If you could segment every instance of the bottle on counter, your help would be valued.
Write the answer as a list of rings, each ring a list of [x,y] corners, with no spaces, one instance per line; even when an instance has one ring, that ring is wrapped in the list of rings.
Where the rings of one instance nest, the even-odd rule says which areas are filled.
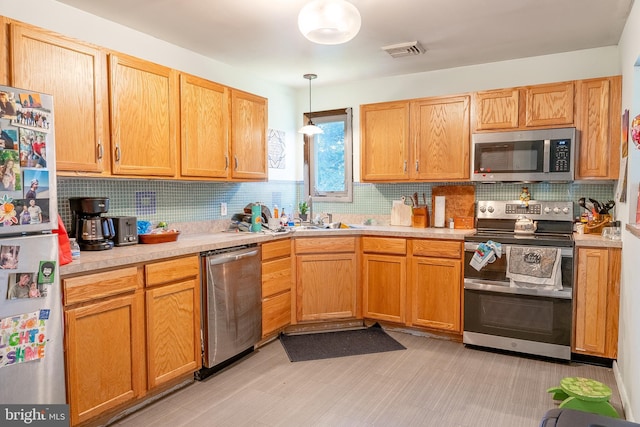
[[[76,240],[76,238],[69,238],[72,259],[79,259],[80,257],[80,248]]]
[[[274,205],[273,214],[273,218],[279,218],[279,213],[278,206],[276,205]]]
[[[287,226],[288,224],[288,218],[283,207],[280,217],[280,222],[282,226]]]

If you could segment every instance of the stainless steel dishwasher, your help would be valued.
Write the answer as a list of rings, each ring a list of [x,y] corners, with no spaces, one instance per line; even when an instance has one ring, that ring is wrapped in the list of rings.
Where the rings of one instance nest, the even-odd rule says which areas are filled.
[[[196,373],[196,379],[203,379],[210,374],[219,370],[253,350],[255,345],[261,338],[262,321],[261,304],[261,248],[254,244],[201,253],[203,277],[202,312],[203,369]]]

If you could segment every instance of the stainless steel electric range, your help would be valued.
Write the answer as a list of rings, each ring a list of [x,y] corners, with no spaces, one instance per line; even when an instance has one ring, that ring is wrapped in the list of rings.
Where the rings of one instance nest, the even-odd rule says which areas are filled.
[[[527,203],[519,201],[477,201],[477,233],[465,238],[464,311],[463,340],[465,344],[569,360],[571,355],[573,285],[575,277],[573,230],[573,202],[533,201]],[[471,265],[474,256],[478,259],[482,254],[489,257],[480,269]],[[486,253],[492,244],[492,252]],[[494,253],[500,250],[501,257]]]

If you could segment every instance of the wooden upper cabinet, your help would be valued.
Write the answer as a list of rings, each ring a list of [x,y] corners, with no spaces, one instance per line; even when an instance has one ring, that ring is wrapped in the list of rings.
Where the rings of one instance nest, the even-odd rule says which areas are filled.
[[[228,178],[229,166],[229,88],[188,74],[180,74],[181,133],[181,176],[190,177],[215,178]]]
[[[231,178],[254,180],[264,180],[268,179],[267,162],[267,99],[259,96],[232,89],[231,96]]]
[[[98,48],[66,38],[51,32],[19,23],[10,23],[10,45],[11,85],[53,95],[55,115],[56,168],[61,174],[65,172],[84,172],[109,175],[109,149],[107,88],[106,71],[106,54]]]
[[[175,177],[177,168],[178,124],[179,103],[178,90],[178,75],[175,70],[122,54],[109,54],[109,61],[112,159],[112,173],[120,175]]]
[[[400,181],[409,179],[408,165],[410,152],[409,145],[409,129],[410,117],[408,101],[362,105],[360,110],[361,142],[361,180],[366,181]]]
[[[411,138],[413,142],[413,160],[410,170],[412,178],[420,180],[431,180],[435,181],[468,179],[470,172],[469,160],[470,144],[470,96],[453,96],[449,97],[428,98],[411,102]]]
[[[554,126],[559,127],[570,126],[574,125],[574,81],[557,83],[477,92],[474,95],[474,131],[512,130]]]
[[[526,102],[524,110],[525,114],[524,127],[552,126],[569,126],[574,124],[574,83],[571,81],[555,84],[541,85],[531,86],[524,89]]]
[[[621,76],[615,76],[606,78],[577,81],[577,127],[580,136],[576,175],[576,179],[618,179],[619,172],[620,146],[621,131],[619,122],[621,113]]]
[[[519,108],[519,90],[515,87],[514,89],[483,91],[474,93],[476,121],[476,130],[513,129],[518,128]]]

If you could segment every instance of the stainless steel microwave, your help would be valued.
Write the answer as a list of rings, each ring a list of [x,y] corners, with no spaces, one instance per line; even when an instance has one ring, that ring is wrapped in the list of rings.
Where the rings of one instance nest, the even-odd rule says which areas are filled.
[[[524,182],[547,181],[572,181],[574,177],[574,160],[577,147],[575,128],[556,128],[552,129],[484,133],[472,134],[472,151],[471,176],[472,181],[489,182]]]

